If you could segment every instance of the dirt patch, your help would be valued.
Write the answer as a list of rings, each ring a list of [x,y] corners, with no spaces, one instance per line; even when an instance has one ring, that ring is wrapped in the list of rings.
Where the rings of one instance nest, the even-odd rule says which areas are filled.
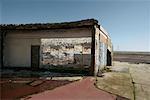
[[[9,78],[9,79],[4,78],[0,80],[0,85],[1,99],[3,100],[10,99],[8,100],[16,99],[27,96],[28,95],[29,95],[41,92],[48,90],[54,89],[54,88],[65,85],[66,84],[71,83],[71,81],[61,80],[47,80],[35,78],[15,78],[17,79],[13,78],[14,79]]]
[[[149,61],[150,57],[150,52],[114,52],[114,55],[113,60],[115,61],[117,61],[126,62],[139,64],[137,63],[143,63],[150,64],[150,59]]]

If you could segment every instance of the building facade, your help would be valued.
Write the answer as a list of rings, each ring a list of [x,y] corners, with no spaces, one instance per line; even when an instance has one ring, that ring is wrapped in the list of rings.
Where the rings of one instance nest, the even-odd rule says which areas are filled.
[[[104,68],[104,66],[110,66],[112,62],[112,45],[111,40],[107,33],[101,25],[99,25],[97,20],[93,19],[86,19],[88,20],[84,20],[72,22],[57,23],[37,24],[9,25],[1,25],[1,31],[0,29],[1,35],[0,39],[1,41],[0,58],[1,62],[0,63],[1,67],[5,68],[6,67],[12,67],[33,68],[75,68],[84,69],[88,70],[90,75],[97,75],[98,71]]]

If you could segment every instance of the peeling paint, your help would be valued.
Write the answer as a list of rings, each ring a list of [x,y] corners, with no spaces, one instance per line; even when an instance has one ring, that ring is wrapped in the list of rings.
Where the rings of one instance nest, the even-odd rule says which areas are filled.
[[[85,67],[89,67],[91,63],[91,39],[90,37],[88,38],[53,38],[45,39],[41,39],[41,44],[42,61],[42,65],[51,65],[55,66],[62,65],[70,67],[74,66],[75,67],[81,67],[79,66]]]

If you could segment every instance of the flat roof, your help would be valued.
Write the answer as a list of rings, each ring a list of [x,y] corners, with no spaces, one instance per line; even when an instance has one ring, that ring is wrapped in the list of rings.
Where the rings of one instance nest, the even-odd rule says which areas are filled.
[[[84,20],[76,21],[68,22],[54,23],[36,23],[32,24],[34,23],[28,24],[2,24],[0,25],[0,29],[5,30],[15,30],[26,29],[30,29],[28,30],[33,29],[61,29],[72,28],[83,27],[87,27],[95,25],[98,25],[98,21],[94,19],[86,19]]]

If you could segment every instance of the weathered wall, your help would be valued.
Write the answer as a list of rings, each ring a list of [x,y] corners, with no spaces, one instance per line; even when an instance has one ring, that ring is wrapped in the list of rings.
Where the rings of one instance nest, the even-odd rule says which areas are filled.
[[[21,38],[19,37],[26,38],[37,38],[35,39],[40,38],[40,39],[55,38],[76,38],[87,37],[91,37],[91,34],[90,29],[86,28],[77,28],[75,29],[61,29],[45,30],[29,30],[31,31],[27,30],[23,30],[14,32],[11,32],[9,35],[9,37]]]
[[[59,38],[43,39],[41,41],[42,45],[42,49],[41,49],[43,54],[42,59],[42,64],[45,65],[61,66],[72,67],[90,67],[91,61],[91,37],[88,37],[84,38]]]
[[[101,31],[100,32],[100,42],[102,42],[106,44],[107,44],[108,40],[107,42],[107,38],[105,34]]]
[[[102,31],[101,29],[100,34],[100,38],[101,36],[100,43],[100,52],[101,50],[100,55],[100,69],[102,69],[106,66],[107,58],[107,54],[108,42],[108,38]]]
[[[111,40],[109,38],[109,36],[108,36],[106,31],[101,27],[103,29],[99,30],[100,29],[96,27],[95,40],[95,74],[100,70],[102,70],[107,64],[107,51],[108,47],[112,52],[112,47]]]
[[[41,41],[42,39],[61,38],[78,38],[91,37],[91,33],[90,29],[86,28],[80,28],[76,29],[66,29],[48,30],[43,30],[27,31],[28,30],[20,31],[14,31],[7,33],[5,41],[4,54],[4,65],[7,66],[24,67],[30,67],[31,65],[31,45],[41,45]]]
[[[100,69],[102,69],[106,66],[107,60],[107,44],[106,44],[102,42],[100,42]]]
[[[99,28],[95,27],[95,70],[94,74],[96,75],[98,71],[100,63],[99,59],[100,53],[99,45],[101,45],[99,43],[100,39],[100,35],[99,37],[100,32]]]

